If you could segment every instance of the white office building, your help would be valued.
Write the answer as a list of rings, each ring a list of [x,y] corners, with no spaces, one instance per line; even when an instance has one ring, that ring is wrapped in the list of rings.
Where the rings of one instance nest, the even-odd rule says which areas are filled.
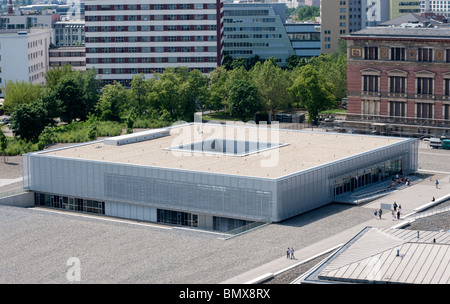
[[[44,29],[15,30],[5,31],[0,34],[0,88],[8,81],[21,81],[30,82],[34,84],[45,84],[45,75],[49,68],[49,47],[52,40],[52,28]],[[0,92],[0,97],[4,96],[4,92]]]
[[[450,0],[422,0],[420,4],[420,7],[421,13],[432,12],[436,14],[442,15],[446,17],[447,18],[449,18],[450,14]]]

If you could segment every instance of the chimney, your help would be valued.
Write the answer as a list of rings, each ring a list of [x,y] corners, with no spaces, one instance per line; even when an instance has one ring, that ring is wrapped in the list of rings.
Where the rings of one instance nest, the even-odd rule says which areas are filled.
[[[8,5],[8,15],[13,15],[14,11],[13,4],[12,5],[12,0],[9,0]]]

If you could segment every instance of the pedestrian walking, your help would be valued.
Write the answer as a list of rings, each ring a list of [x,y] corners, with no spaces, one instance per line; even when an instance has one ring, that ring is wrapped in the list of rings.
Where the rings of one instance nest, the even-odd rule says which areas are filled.
[[[382,209],[380,208],[378,212],[379,214],[379,218],[381,221],[382,215]]]
[[[289,260],[290,256],[290,249],[288,246],[287,253],[287,257]]]
[[[374,217],[376,220],[377,216],[377,210],[374,210]]]
[[[396,216],[395,214],[395,210],[393,208],[391,211],[392,216],[392,220],[395,220]]]
[[[436,181],[435,185],[436,183],[436,187],[438,190],[439,181],[437,179]]]
[[[393,203],[393,208],[394,212],[395,212],[398,206],[396,202]]]
[[[292,246],[291,251],[291,259],[294,259],[295,258],[294,253],[294,249]]]
[[[400,210],[398,210],[397,213],[397,220],[400,220]]]

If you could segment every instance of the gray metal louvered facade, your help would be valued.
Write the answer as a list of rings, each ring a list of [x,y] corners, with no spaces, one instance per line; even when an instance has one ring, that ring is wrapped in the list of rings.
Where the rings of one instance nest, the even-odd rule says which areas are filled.
[[[34,192],[61,195],[105,202],[105,215],[141,220],[156,221],[157,210],[162,209],[199,214],[199,227],[211,227],[212,217],[218,217],[257,221],[277,222],[330,203],[334,198],[336,181],[342,176],[356,174],[361,171],[377,168],[387,162],[400,160],[402,174],[416,172],[418,164],[417,154],[418,144],[417,139],[404,139],[404,140],[373,150],[277,178],[265,178],[168,168],[155,167],[132,164],[90,160],[49,155],[45,151],[23,154],[24,187]]]

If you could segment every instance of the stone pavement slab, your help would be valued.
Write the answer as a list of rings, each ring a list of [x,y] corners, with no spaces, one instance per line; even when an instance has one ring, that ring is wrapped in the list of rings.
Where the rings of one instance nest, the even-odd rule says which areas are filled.
[[[438,198],[446,196],[450,194],[450,175],[444,174],[435,174],[428,178],[401,190],[396,191],[389,195],[366,204],[362,206],[357,206],[354,208],[367,208],[369,213],[376,209],[380,208],[380,204],[391,204],[395,201],[402,206],[402,215],[399,220],[392,220],[390,211],[384,212],[381,219],[375,218],[353,227],[343,232],[333,235],[314,244],[303,248],[297,247],[295,253],[295,259],[288,259],[284,256],[266,264],[222,282],[222,284],[247,284],[258,283],[268,278],[326,253],[330,253],[336,248],[338,248],[350,240],[366,227],[383,228],[393,228],[400,227],[409,223],[407,216],[414,213],[414,210],[426,204],[430,204],[432,197]],[[438,178],[440,186],[436,187],[435,182]]]

